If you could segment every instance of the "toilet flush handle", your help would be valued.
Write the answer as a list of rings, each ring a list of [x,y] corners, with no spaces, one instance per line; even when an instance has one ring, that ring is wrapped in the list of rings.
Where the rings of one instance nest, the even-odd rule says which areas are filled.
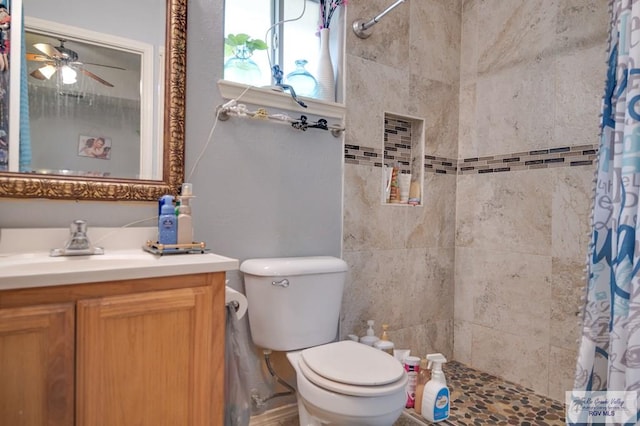
[[[286,288],[289,287],[290,283],[289,282],[286,278],[280,281],[272,281],[271,285],[272,284],[274,286]]]

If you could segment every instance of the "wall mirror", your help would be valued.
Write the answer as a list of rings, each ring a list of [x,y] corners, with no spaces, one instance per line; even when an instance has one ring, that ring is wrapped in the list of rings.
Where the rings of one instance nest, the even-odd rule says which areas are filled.
[[[176,193],[184,177],[184,101],[186,70],[186,0],[167,0],[164,4],[149,0],[100,2],[96,0],[51,2],[47,0],[11,0],[11,47],[8,67],[2,72],[2,47],[0,43],[0,86],[5,83],[13,89],[7,107],[0,109],[0,143],[9,146],[6,164],[0,174],[0,197],[144,201],[156,200],[164,193]],[[8,122],[6,136],[3,132],[4,119]],[[0,9],[0,42],[3,38]],[[24,31],[20,31],[20,22],[24,22]]]

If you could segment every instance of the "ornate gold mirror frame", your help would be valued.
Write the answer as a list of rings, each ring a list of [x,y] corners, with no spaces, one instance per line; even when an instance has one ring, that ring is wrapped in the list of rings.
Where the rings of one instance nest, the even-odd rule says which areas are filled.
[[[164,98],[165,100],[162,180],[141,180],[61,176],[20,173],[0,172],[0,197],[120,201],[120,200],[143,201],[157,200],[163,194],[176,194],[184,178],[184,159],[186,67],[186,34],[187,0],[167,0],[166,50]]]

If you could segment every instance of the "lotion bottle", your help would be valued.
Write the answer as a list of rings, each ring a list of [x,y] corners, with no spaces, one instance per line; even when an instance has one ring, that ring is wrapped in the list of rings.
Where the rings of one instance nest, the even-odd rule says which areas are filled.
[[[158,243],[166,245],[173,245],[177,244],[177,219],[175,213],[175,209],[173,205],[173,196],[169,195],[166,195],[162,197],[164,201],[161,208],[161,213],[158,220]]]
[[[183,182],[181,194],[179,197],[179,204],[177,218],[177,244],[193,244],[193,231],[191,211],[190,199],[195,197],[192,194],[192,184]]]
[[[441,365],[447,361],[441,353],[427,355],[428,367],[432,369],[431,378],[424,388],[422,400],[422,416],[430,422],[438,422],[446,420],[449,416],[450,410],[450,393],[446,383],[446,379]]]

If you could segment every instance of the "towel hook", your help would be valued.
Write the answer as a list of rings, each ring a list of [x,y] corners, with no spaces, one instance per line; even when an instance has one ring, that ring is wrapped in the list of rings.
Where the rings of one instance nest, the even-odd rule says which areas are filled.
[[[310,127],[307,121],[307,117],[305,115],[301,115],[300,119],[291,123],[292,127],[299,130],[306,131],[308,127]]]

